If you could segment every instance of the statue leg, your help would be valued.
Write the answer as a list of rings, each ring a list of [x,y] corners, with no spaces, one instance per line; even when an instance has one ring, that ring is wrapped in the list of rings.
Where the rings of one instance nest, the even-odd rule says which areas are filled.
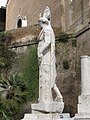
[[[54,84],[53,88],[56,94],[56,96],[55,101],[58,101],[63,102],[63,98],[56,84]]]

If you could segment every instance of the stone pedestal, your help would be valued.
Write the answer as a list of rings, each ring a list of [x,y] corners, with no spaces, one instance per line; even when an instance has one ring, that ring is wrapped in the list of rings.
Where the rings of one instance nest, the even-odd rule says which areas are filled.
[[[52,102],[50,103],[44,103],[32,104],[32,112],[39,111],[41,111],[45,113],[62,113],[64,108],[64,103],[62,102]]]
[[[78,113],[80,114],[76,114],[74,119],[72,120],[90,120],[90,114],[82,113]]]
[[[53,113],[46,114],[42,114],[38,113],[40,114],[25,114],[24,119],[21,120],[73,120],[73,118],[70,118],[69,114],[65,114]]]
[[[78,113],[90,113],[90,95],[82,95],[78,97],[79,104],[78,105]]]

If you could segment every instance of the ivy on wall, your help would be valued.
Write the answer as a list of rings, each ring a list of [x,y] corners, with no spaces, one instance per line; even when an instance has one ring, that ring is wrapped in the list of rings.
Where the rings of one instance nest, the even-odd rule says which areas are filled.
[[[64,32],[61,32],[57,35],[56,40],[64,43],[68,42],[69,36],[68,34]]]
[[[74,33],[70,34],[68,34],[65,32],[60,32],[56,37],[56,41],[62,42],[63,43],[67,43],[70,39],[72,42],[72,47],[76,47],[77,43],[77,41],[75,37],[75,34]]]
[[[23,77],[27,82],[29,91],[29,95],[28,98],[30,101],[34,101],[38,99],[38,93],[39,89],[38,91],[39,81],[38,83],[39,79],[39,76],[38,78],[39,74],[38,64],[37,55],[37,46],[35,45],[31,46],[27,49],[27,51],[28,52],[26,58],[24,65],[23,72]]]
[[[37,45],[30,45],[32,46],[28,46],[25,52],[19,53],[21,54],[17,53],[18,55],[16,62],[13,66],[13,72],[17,72],[21,74],[22,76],[22,78],[26,83],[28,87],[28,95],[27,97],[28,101],[32,101],[33,102],[37,100],[38,100],[38,93],[39,89],[38,91],[39,81],[39,71],[38,66],[37,51]]]

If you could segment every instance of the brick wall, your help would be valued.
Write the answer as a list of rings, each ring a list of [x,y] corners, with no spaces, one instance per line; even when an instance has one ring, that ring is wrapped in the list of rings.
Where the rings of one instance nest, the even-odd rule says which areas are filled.
[[[8,30],[15,29],[16,27],[17,19],[19,15],[22,16],[26,16],[27,20],[27,25],[29,26],[35,24],[37,24],[39,16],[39,13],[43,13],[44,10],[46,5],[50,6],[52,18],[52,25],[55,27],[61,27],[61,17],[62,9],[60,0],[52,0],[52,3],[51,0],[16,0],[12,1],[14,0],[9,0],[8,4],[7,5],[6,20],[6,30]]]
[[[72,0],[72,1],[70,4],[68,0],[65,1],[65,7],[66,5],[65,9],[66,13],[65,11],[65,21],[66,31],[70,31],[74,32],[78,31],[84,27],[89,23],[90,15],[90,0]]]

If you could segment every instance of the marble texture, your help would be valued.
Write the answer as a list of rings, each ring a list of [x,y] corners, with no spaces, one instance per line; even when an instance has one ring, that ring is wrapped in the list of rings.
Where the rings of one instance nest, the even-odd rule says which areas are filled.
[[[50,9],[47,5],[42,16],[42,18],[40,14],[39,23],[42,29],[38,37],[39,44],[38,45],[38,53],[39,71],[39,96],[38,103],[34,104],[31,105],[32,110],[32,114],[25,114],[24,119],[21,120],[63,120],[70,120],[67,118],[71,118],[67,115],[65,117],[67,119],[63,119],[64,117],[60,117],[60,113],[62,113],[64,108],[64,105],[63,98],[55,82],[56,77],[57,75],[56,71],[56,67],[55,48],[55,36],[52,28],[51,25],[50,21],[51,17]],[[54,100],[52,94],[52,89],[54,90],[56,94],[56,98]]]
[[[81,56],[81,94],[78,98],[78,113],[75,115],[74,120],[90,120],[90,57],[85,55],[83,56]]]
[[[60,99],[62,102],[63,100],[62,96],[55,82],[56,77],[57,75],[56,71],[56,67],[55,63],[56,65],[55,50],[55,37],[54,32],[51,26],[51,20],[50,22],[51,16],[50,9],[47,5],[46,8],[45,8],[43,16],[40,15],[39,21],[38,21],[40,26],[41,26],[42,29],[38,37],[39,44],[38,45],[38,53],[39,69],[39,102],[48,103],[48,102],[52,102],[53,101],[52,92],[52,88],[55,91],[56,95],[56,99]]]
[[[35,114],[35,111],[41,111],[47,113],[62,113],[62,112],[64,108],[64,103],[62,102],[54,102],[50,103],[44,103],[32,104],[32,112],[33,110]]]
[[[21,120],[73,120],[73,118],[70,118],[69,114],[68,113],[64,114],[54,113],[53,114],[49,113],[50,114],[25,114],[24,119]]]
[[[47,5],[46,8],[45,8],[43,16],[40,15],[39,21],[38,21],[40,26],[41,26],[42,29],[38,37],[39,44],[38,45],[38,53],[39,69],[39,100],[38,98],[39,103],[35,104],[32,105],[32,111],[36,111],[47,112],[57,112],[62,113],[64,107],[63,98],[55,82],[57,74],[56,71],[56,67],[55,63],[56,65],[55,50],[55,37],[54,32],[51,26],[51,20],[50,22],[51,16],[50,9]],[[55,101],[54,98],[53,100],[52,92],[52,88],[55,91],[56,95]]]
[[[90,113],[90,57],[88,56],[81,56],[81,94],[78,98],[78,113]]]
[[[83,56],[81,56],[81,94],[84,95],[88,95],[89,94],[90,96],[90,57],[85,55]]]

